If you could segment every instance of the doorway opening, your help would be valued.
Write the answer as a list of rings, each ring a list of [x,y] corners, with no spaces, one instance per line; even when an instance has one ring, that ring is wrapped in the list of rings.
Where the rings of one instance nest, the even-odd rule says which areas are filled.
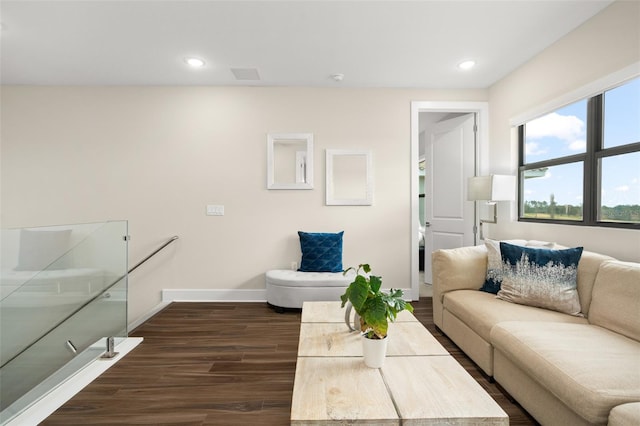
[[[440,248],[451,248],[473,244],[474,229],[477,225],[477,213],[474,204],[466,201],[466,178],[488,170],[487,152],[488,128],[488,104],[484,102],[412,102],[411,107],[411,229],[411,298],[416,301],[420,296],[430,296],[431,272],[431,252]]]

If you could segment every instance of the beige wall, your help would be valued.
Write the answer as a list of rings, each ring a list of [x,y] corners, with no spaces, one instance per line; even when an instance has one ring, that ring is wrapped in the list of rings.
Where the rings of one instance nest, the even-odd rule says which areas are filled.
[[[143,316],[160,303],[161,289],[264,289],[264,271],[275,268],[289,268],[292,261],[300,261],[297,230],[327,232],[345,230],[344,263],[348,266],[368,261],[387,286],[410,288],[410,101],[486,101],[487,91],[424,91],[373,89],[354,89],[175,87],[2,87],[1,203],[2,228],[125,219],[131,228],[130,261],[135,263],[175,233],[181,239],[130,276],[130,322]],[[331,148],[371,149],[374,157],[374,206],[324,206],[324,151]],[[270,132],[313,132],[315,161],[314,190],[266,190],[266,134]],[[206,204],[224,204],[226,214],[220,217],[204,215]]]
[[[518,160],[516,135],[510,125],[510,120],[564,96],[608,75],[640,62],[640,2],[623,1],[615,3],[560,40],[523,66],[490,88],[489,95],[490,117],[490,168],[493,173],[516,173]],[[523,223],[515,222],[515,205],[511,210],[512,220],[508,220],[509,210],[501,205],[499,224],[489,228],[488,235],[494,238],[529,238],[553,241],[567,245],[582,245],[588,250],[602,252],[625,260],[640,261],[640,232],[631,230]]]
[[[387,286],[410,288],[410,101],[490,101],[490,168],[495,173],[515,173],[518,152],[509,123],[510,119],[640,60],[640,2],[617,2],[488,90],[450,91],[359,89],[172,87],[3,87],[1,95],[1,192],[0,217],[2,228],[123,219],[129,220],[131,240],[129,259],[133,264],[175,233],[181,240],[130,276],[130,322],[140,318],[160,303],[161,289],[264,289],[263,273],[270,268],[289,268],[291,261],[299,261],[298,230],[331,232],[345,230],[344,265],[370,262]],[[545,239],[607,253],[623,259],[640,261],[640,233],[636,231],[518,223],[501,214],[500,225],[486,228],[488,236]],[[371,149],[374,155],[374,206],[324,206],[324,150],[334,148]],[[266,191],[266,134],[270,132],[313,132],[315,147],[314,191]],[[205,216],[205,204],[224,204],[225,216]]]

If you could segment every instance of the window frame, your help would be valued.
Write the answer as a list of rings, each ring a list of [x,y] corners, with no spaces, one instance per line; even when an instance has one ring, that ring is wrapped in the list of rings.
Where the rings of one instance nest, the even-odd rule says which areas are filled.
[[[636,76],[615,86],[602,91],[595,95],[587,97],[586,151],[583,153],[566,156],[525,164],[525,125],[535,118],[520,123],[517,128],[518,146],[518,174],[517,178],[518,186],[518,222],[528,222],[537,223],[620,228],[640,230],[640,223],[624,222],[611,222],[598,220],[598,212],[601,206],[601,194],[600,163],[601,159],[614,156],[640,152],[640,141],[624,145],[607,148],[603,148],[604,102],[604,92],[622,86],[640,77]],[[582,220],[544,219],[523,217],[524,211],[524,181],[522,177],[526,170],[569,164],[582,161],[583,169],[583,215]],[[572,103],[578,102],[585,98],[574,100]],[[548,112],[550,113],[563,107],[562,106]]]

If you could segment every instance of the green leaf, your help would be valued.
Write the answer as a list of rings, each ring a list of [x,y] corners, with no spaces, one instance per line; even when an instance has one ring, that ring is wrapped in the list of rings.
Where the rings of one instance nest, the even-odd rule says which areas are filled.
[[[347,301],[351,302],[356,312],[360,315],[361,329],[363,333],[371,333],[377,338],[383,339],[387,333],[389,320],[395,320],[399,312],[406,310],[413,312],[413,306],[403,299],[403,291],[400,289],[390,289],[388,293],[380,291],[382,284],[382,278],[378,276],[365,276],[360,274],[361,269],[365,274],[369,274],[371,269],[369,264],[360,264],[356,271],[356,276],[354,280],[347,288],[341,298],[343,308]],[[344,271],[344,274],[355,268],[351,267]]]
[[[390,288],[389,296],[394,298],[398,298],[403,296],[403,291],[400,289],[395,289],[397,290],[391,289]]]
[[[369,286],[365,279],[362,276],[362,279],[357,279],[361,277],[356,277],[356,279],[348,288],[348,297],[357,313],[361,315],[363,305],[367,299],[369,291]]]
[[[383,338],[386,336],[388,327],[386,303],[380,297],[376,297],[369,300],[367,304],[367,309],[364,315],[364,320],[366,323],[374,332],[378,337]]]
[[[377,338],[374,331],[371,329],[367,329],[362,331],[363,332],[365,337],[369,339],[377,339]]]
[[[340,296],[342,302],[341,306],[343,309],[345,305],[349,299],[350,289],[350,287],[347,287],[344,294]]]
[[[352,267],[350,267],[348,268],[342,272],[344,277],[345,275],[346,277],[346,275],[349,271],[355,269]]]
[[[382,284],[382,282],[381,277],[377,276],[371,276],[370,279],[370,283],[371,289],[374,293],[378,293]]]

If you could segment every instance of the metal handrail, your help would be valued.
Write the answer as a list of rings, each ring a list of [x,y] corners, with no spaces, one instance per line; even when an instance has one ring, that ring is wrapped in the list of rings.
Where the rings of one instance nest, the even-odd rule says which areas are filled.
[[[128,270],[128,275],[151,258],[171,243],[179,238],[176,234],[175,236],[171,237],[170,239],[157,249],[142,260],[139,262],[134,266]]]
[[[180,238],[176,235],[171,238],[161,246],[134,266],[127,271],[127,273],[121,276],[95,296],[87,301],[76,309],[62,320],[58,322],[52,327],[38,338],[28,345],[18,353],[0,365],[1,368],[8,364],[30,348],[70,318],[94,301],[100,298],[123,279],[128,276],[128,274],[132,272],[174,241]],[[128,239],[127,235],[124,239]]]

